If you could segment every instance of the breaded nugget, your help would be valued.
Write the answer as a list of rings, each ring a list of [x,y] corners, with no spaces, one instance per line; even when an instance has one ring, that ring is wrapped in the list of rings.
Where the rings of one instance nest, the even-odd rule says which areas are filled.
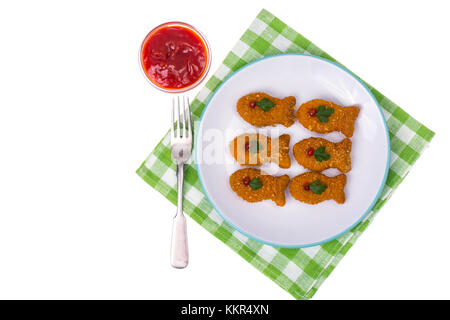
[[[316,204],[326,200],[332,199],[341,204],[345,202],[345,197],[344,188],[346,184],[346,174],[341,174],[335,177],[329,177],[317,172],[308,172],[297,176],[292,179],[289,188],[291,194],[295,199],[308,204]]]
[[[319,99],[315,99],[301,105],[297,111],[296,116],[298,120],[303,126],[309,130],[320,133],[327,133],[335,131],[339,131],[348,137],[353,137],[354,123],[360,111],[359,107],[354,106],[342,107],[330,101]]]
[[[352,144],[351,140],[347,138],[338,143],[334,143],[322,138],[309,138],[300,141],[293,146],[293,153],[295,158],[299,164],[308,169],[315,171],[322,171],[331,168],[336,168],[343,173],[349,172],[351,169],[351,159],[350,155]]]
[[[282,168],[288,168],[291,166],[291,162],[289,154],[289,149],[290,135],[284,134],[277,138],[273,139],[261,134],[252,133],[250,134],[243,134],[235,138],[230,144],[230,151],[233,156],[240,165],[244,165],[259,166],[264,163],[272,162],[277,164]]]
[[[237,111],[245,121],[255,126],[261,127],[264,126],[272,126],[276,124],[281,124],[287,127],[291,126],[295,121],[295,107],[296,101],[295,97],[291,96],[281,99],[269,95],[265,93],[260,92],[258,93],[251,93],[239,99],[237,103]]]
[[[260,170],[251,168],[239,169],[231,175],[229,180],[231,188],[243,199],[249,202],[257,202],[268,199],[272,200],[279,206],[284,206],[286,201],[285,198],[285,191],[290,179],[288,175],[279,176],[275,177],[264,173]]]

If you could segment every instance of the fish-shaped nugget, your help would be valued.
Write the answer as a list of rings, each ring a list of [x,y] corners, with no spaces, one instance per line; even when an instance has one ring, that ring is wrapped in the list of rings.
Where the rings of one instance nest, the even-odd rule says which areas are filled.
[[[323,201],[332,199],[341,204],[345,202],[345,197],[344,188],[346,184],[346,174],[341,174],[335,177],[329,177],[317,172],[308,172],[297,176],[292,179],[289,188],[291,194],[295,199],[308,204],[316,204]]]
[[[272,200],[279,206],[284,206],[286,201],[285,198],[285,191],[290,179],[288,175],[278,176],[276,177],[263,173],[260,169],[246,168],[238,170],[231,175],[229,180],[231,188],[238,194],[238,196],[249,202],[257,202],[268,199]]]
[[[295,107],[296,101],[295,97],[291,96],[281,99],[269,95],[265,93],[260,92],[258,93],[251,93],[239,99],[237,103],[237,111],[244,120],[253,125],[258,127],[267,126],[272,126],[276,124],[281,124],[287,127],[291,126],[295,121]]]
[[[336,168],[343,173],[349,172],[351,169],[351,159],[350,155],[352,144],[351,140],[347,138],[338,143],[334,143],[322,138],[309,138],[300,141],[293,146],[293,153],[295,158],[299,164],[308,169],[315,171],[322,171],[331,168]]]
[[[230,144],[230,151],[233,156],[240,165],[260,166],[262,164],[272,162],[278,164],[279,167],[284,168],[288,168],[291,166],[291,162],[289,154],[290,135],[284,134],[277,138],[273,139],[264,135],[255,133],[247,134],[243,134],[235,138]]]
[[[300,123],[309,130],[320,133],[327,133],[335,131],[339,131],[348,137],[352,137],[354,130],[354,123],[360,111],[359,107],[354,106],[344,107],[338,105],[330,101],[319,99],[315,99],[301,105],[297,111],[296,116]]]

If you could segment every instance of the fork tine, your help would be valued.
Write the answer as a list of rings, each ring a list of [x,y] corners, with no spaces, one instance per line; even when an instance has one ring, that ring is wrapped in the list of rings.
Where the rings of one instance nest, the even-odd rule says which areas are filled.
[[[171,140],[173,141],[174,137],[175,139],[174,124],[175,124],[174,121],[175,105],[175,98],[174,96],[172,100],[172,104],[171,121]]]
[[[183,97],[183,137],[186,138],[188,137],[187,120],[188,114],[187,116],[186,109],[186,97]]]
[[[186,97],[187,103],[187,105],[185,109],[185,112],[187,112],[187,130],[186,128],[187,133],[186,137],[190,137],[192,133],[191,131],[191,127],[190,110],[190,106],[189,99],[190,98]]]
[[[176,137],[180,138],[181,137],[180,124],[180,100],[178,95],[177,99],[178,98],[176,118],[177,122],[177,132]]]
[[[186,134],[184,132],[186,129],[186,121],[185,119],[186,117],[184,113],[184,95],[181,99],[183,104],[183,107],[180,102],[180,115],[181,121],[180,119],[181,125],[182,127],[180,132],[180,136],[182,136],[182,138],[186,138]]]

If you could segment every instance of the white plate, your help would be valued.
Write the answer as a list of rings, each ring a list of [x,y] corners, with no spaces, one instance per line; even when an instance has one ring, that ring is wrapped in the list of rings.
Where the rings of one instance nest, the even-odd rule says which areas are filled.
[[[259,60],[244,67],[227,79],[217,90],[204,110],[197,135],[195,153],[199,177],[206,194],[218,213],[230,224],[244,234],[256,240],[272,245],[284,247],[305,247],[319,244],[334,239],[356,225],[370,210],[376,201],[384,185],[389,165],[389,138],[386,123],[381,110],[373,96],[365,86],[347,70],[327,60],[313,56],[298,54],[283,54]],[[323,137],[335,142],[343,140],[344,136],[340,133],[320,134],[308,131],[297,121],[289,128],[279,125],[275,127],[256,129],[241,118],[236,110],[236,103],[239,98],[250,93],[260,91],[278,97],[295,96],[297,100],[296,108],[303,103],[316,98],[330,100],[342,106],[358,105],[360,109],[352,139],[352,169],[347,175],[347,184],[345,188],[346,202],[340,205],[331,200],[315,205],[304,204],[292,198],[286,188],[286,203],[284,207],[278,207],[270,199],[257,203],[248,203],[237,196],[229,185],[229,175],[242,167],[237,164],[229,153],[228,145],[239,133],[256,131],[274,137],[287,132],[291,137],[290,149],[292,164],[290,169],[280,169],[274,164],[265,165],[261,168],[275,175],[288,174],[291,178],[308,170],[300,166],[292,156],[292,146],[302,139],[310,137]],[[328,169],[322,173],[333,177],[339,173],[336,169]]]

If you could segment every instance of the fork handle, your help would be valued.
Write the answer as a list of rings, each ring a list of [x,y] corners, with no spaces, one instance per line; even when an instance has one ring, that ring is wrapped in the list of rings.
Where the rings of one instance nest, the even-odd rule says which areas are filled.
[[[173,223],[172,234],[171,257],[171,265],[175,268],[185,268],[188,264],[189,259],[188,254],[187,232],[186,221],[184,215],[177,214],[174,218]]]
[[[173,223],[172,233],[171,256],[171,265],[176,268],[185,268],[188,264],[188,252],[187,233],[186,220],[184,216],[182,208],[183,206],[183,192],[184,170],[184,163],[177,164],[178,199],[177,204],[177,212],[174,218]]]

